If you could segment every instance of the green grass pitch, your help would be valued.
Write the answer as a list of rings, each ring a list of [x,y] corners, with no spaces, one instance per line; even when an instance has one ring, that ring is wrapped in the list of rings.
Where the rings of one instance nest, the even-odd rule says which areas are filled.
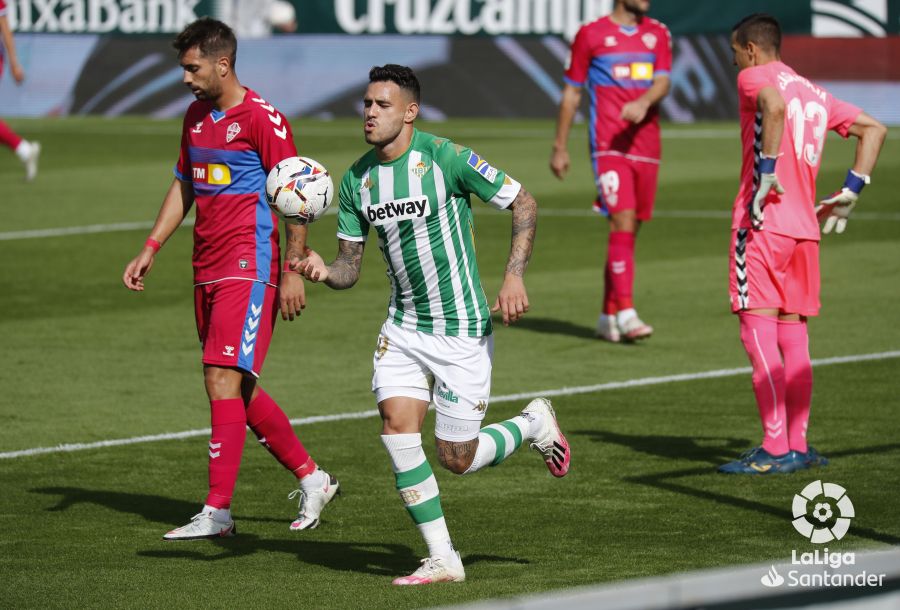
[[[900,544],[897,486],[900,456],[897,420],[900,361],[896,358],[817,367],[810,439],[834,463],[826,469],[779,477],[729,478],[715,474],[713,467],[759,441],[760,430],[748,374],[558,397],[553,400],[574,449],[570,476],[555,481],[532,452],[521,450],[500,467],[463,478],[436,469],[450,530],[468,568],[465,584],[397,590],[389,580],[414,568],[425,547],[397,497],[376,418],[303,425],[297,431],[317,461],[340,477],[345,494],[326,510],[322,528],[298,534],[290,532],[292,479],[249,437],[234,502],[239,536],[219,542],[164,543],[160,535],[197,512],[206,486],[206,440],[202,437],[0,460],[0,598],[4,607],[194,607],[409,608],[447,604],[753,561],[787,561],[791,549],[812,549],[791,527],[791,497],[816,478],[846,486],[858,512],[848,535],[830,550],[868,549]],[[552,122],[452,121],[419,126],[467,145],[524,183],[544,210],[527,282],[532,309],[520,325],[497,328],[493,392],[496,396],[747,366],[727,299],[728,213],[738,184],[739,145],[736,125],[666,126],[656,219],[644,227],[638,242],[636,299],[641,315],[657,329],[650,341],[634,347],[602,344],[591,337],[600,302],[606,223],[587,212],[593,193],[583,128],[576,128],[570,148],[574,168],[565,183],[554,179],[547,168]],[[121,272],[147,235],[142,229],[0,241],[0,452],[204,428],[209,424],[192,312],[189,228],[178,231],[160,254],[143,294],[130,294],[120,283]],[[13,155],[0,156],[1,233],[151,220],[169,183],[178,147],[179,123],[138,119],[13,121],[13,126],[44,144],[40,176],[28,186]],[[814,359],[900,350],[900,209],[900,140],[895,129],[844,236],[826,236],[822,245],[823,314],[809,325]],[[307,285],[309,305],[299,322],[279,324],[261,381],[292,417],[357,412],[375,407],[369,389],[372,351],[390,292],[374,242],[366,254],[360,284],[345,293]],[[301,153],[322,161],[337,177],[364,149],[359,122],[298,122],[294,128]],[[509,245],[510,217],[476,202],[477,254],[489,299],[497,293]],[[839,186],[853,155],[853,143],[830,139],[819,181],[821,195]],[[334,215],[312,226],[310,243],[330,258],[336,250]],[[510,417],[525,401],[494,403],[486,422]],[[424,432],[426,450],[433,459],[431,415]]]

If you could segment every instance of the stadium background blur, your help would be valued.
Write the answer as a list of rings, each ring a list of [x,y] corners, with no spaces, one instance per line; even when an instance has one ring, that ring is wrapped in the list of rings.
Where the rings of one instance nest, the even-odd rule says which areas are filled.
[[[236,497],[241,534],[229,542],[173,547],[158,537],[195,505],[206,474],[201,467],[209,411],[197,383],[199,368],[190,301],[190,230],[178,231],[162,253],[145,294],[136,298],[119,285],[122,267],[145,238],[176,157],[181,114],[191,101],[169,45],[174,33],[197,16],[226,14],[225,0],[15,0],[9,12],[27,81],[17,88],[8,76],[0,81],[0,115],[45,146],[39,178],[26,186],[13,155],[0,162],[0,389],[0,531],[0,597],[8,607],[263,606],[410,608],[511,596],[752,562],[785,563],[792,549],[815,551],[791,527],[791,498],[815,477],[845,485],[858,511],[849,535],[830,550],[881,549],[900,545],[900,521],[896,512],[898,319],[900,144],[895,127],[846,233],[822,246],[824,315],[811,325],[816,381],[814,442],[835,459],[827,471],[750,481],[718,477],[713,468],[755,441],[759,423],[746,380],[746,357],[736,343],[726,295],[728,222],[740,160],[729,29],[746,12],[770,11],[784,23],[786,62],[889,125],[900,125],[900,1],[655,0],[650,12],[674,32],[673,89],[662,105],[664,150],[657,218],[645,228],[637,286],[659,331],[649,344],[631,349],[599,344],[590,337],[599,301],[601,225],[588,209],[593,195],[583,127],[572,130],[572,175],[561,184],[546,169],[568,41],[581,22],[610,10],[612,0],[297,0],[297,33],[241,38],[236,73],[293,119],[298,147],[339,174],[364,150],[358,120],[360,93],[372,64],[407,63],[419,72],[424,88],[423,127],[471,146],[524,182],[542,205],[539,239],[527,279],[533,311],[516,327],[498,329],[492,419],[514,414],[526,396],[549,388],[572,436],[575,467],[563,488],[548,479],[523,489],[500,479],[523,480],[533,455],[516,456],[482,482],[438,476],[440,485],[459,499],[451,526],[472,565],[467,585],[397,594],[386,583],[415,559],[419,541],[394,526],[403,516],[391,487],[374,484],[390,471],[377,440],[369,390],[372,332],[382,320],[387,295],[376,250],[367,253],[363,278],[352,293],[335,295],[310,287],[310,307],[299,324],[279,324],[264,376],[292,418],[326,416],[328,423],[303,422],[298,434],[341,476],[347,492],[321,529],[301,540],[287,531],[289,483],[267,466],[268,457],[248,444]],[[486,291],[496,291],[509,242],[508,217],[476,206],[479,254]],[[838,187],[852,158],[852,145],[831,137],[819,180],[820,193]],[[312,243],[328,253],[334,230],[333,215],[312,226]],[[500,527],[488,516],[517,503],[515,526]],[[653,591],[629,591],[631,607],[649,607]],[[740,581],[758,595],[765,590],[752,569]],[[731,590],[735,574],[705,584],[709,590]],[[826,590],[817,603],[845,595]]]

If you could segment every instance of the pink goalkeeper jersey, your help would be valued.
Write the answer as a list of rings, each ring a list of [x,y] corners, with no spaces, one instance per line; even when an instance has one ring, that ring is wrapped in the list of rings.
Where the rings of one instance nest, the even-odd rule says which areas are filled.
[[[798,239],[820,240],[819,228],[814,209],[817,200],[815,180],[820,166],[823,148],[828,130],[834,130],[846,139],[849,129],[861,112],[856,106],[839,100],[780,61],[743,69],[738,76],[738,87],[743,155],[740,188],[734,203],[732,229],[750,228],[750,223],[748,210],[756,188],[758,155],[760,151],[762,115],[757,106],[758,93],[767,86],[774,87],[783,98],[786,106],[784,129],[775,172],[785,192],[782,196],[771,195],[765,208],[764,230]]]
[[[576,87],[585,86],[588,93],[590,110],[589,137],[591,151],[594,156],[622,156],[634,160],[658,163],[661,151],[658,106],[651,107],[642,123],[634,124],[620,118],[623,105],[638,98],[652,85],[654,77],[669,74],[671,67],[671,36],[665,24],[645,16],[638,25],[631,27],[618,25],[606,16],[581,27],[572,44],[564,78],[567,83]]]
[[[254,91],[247,89],[243,102],[224,112],[216,111],[210,102],[198,100],[191,104],[185,115],[180,155],[174,172],[180,180],[192,181],[196,205],[193,260],[195,285],[231,278],[253,280],[275,284],[278,279],[280,254],[277,220],[265,201],[265,181],[271,168],[285,158],[297,155],[290,126],[284,117]]]

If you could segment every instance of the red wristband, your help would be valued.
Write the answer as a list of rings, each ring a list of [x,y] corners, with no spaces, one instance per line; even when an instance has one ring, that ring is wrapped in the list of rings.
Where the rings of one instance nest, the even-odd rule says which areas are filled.
[[[289,260],[285,260],[283,264],[282,271],[282,273],[298,273],[298,272],[290,268],[290,262]]]
[[[160,242],[155,239],[149,236],[145,242],[145,247],[149,247],[153,249],[154,253],[158,253],[161,248]]]

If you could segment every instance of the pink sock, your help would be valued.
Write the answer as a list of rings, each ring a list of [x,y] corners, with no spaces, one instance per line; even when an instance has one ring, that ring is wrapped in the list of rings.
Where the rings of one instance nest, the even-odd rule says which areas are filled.
[[[617,309],[621,310],[633,308],[634,257],[635,241],[634,233],[618,231],[612,231],[609,236],[607,261],[608,259],[609,278],[613,286]]]
[[[212,437],[209,444],[209,493],[205,503],[216,508],[229,508],[238,474],[246,433],[246,414],[242,398],[210,400],[211,409]]]
[[[277,404],[262,388],[258,388],[258,394],[251,402],[246,412],[249,425],[260,441],[281,464],[300,478],[315,471],[317,465],[308,454],[305,448],[298,438],[286,415]]]
[[[4,121],[0,120],[0,143],[10,148],[11,148],[14,152],[22,140],[22,138],[15,133]]]
[[[764,430],[763,449],[775,456],[786,454],[789,450],[786,425],[785,390],[785,373],[778,345],[778,318],[745,313],[740,313],[740,332],[741,340],[749,356],[753,371],[752,376],[753,386]]]
[[[808,345],[807,325],[805,321],[778,321],[778,343],[784,362],[786,392],[785,397],[788,426],[788,438],[790,449],[804,454],[808,449],[806,437],[811,401],[813,378]]]
[[[613,287],[613,283],[609,260],[608,259],[605,266],[604,277],[603,312],[606,315],[615,315],[617,311],[615,293]]]

